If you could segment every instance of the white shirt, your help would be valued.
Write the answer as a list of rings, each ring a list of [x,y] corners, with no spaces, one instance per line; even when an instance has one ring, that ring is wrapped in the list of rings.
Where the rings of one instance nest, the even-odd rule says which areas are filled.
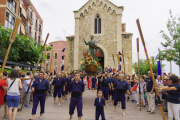
[[[163,81],[161,80],[157,80],[156,78],[156,84],[161,84],[159,85],[163,86]]]
[[[31,79],[27,79],[29,80],[24,80],[24,88],[25,92],[27,92],[29,85],[28,87],[29,83],[30,85]],[[30,78],[28,75],[24,78]],[[29,92],[31,92],[31,89],[29,89]],[[32,83],[31,84],[32,86]]]

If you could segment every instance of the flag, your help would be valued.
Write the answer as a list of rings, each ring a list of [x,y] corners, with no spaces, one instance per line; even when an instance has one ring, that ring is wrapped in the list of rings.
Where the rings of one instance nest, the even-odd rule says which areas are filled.
[[[159,73],[157,74],[161,76],[161,67],[160,56],[160,52],[159,50],[159,61],[157,61],[158,72]],[[157,59],[158,57],[158,56],[156,57]]]

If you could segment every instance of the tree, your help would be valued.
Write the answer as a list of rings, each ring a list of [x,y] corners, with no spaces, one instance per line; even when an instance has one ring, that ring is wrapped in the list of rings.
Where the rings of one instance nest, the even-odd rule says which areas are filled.
[[[180,17],[178,16],[174,17],[172,14],[171,9],[170,11],[170,18],[168,20],[167,24],[167,28],[169,32],[169,34],[167,34],[162,30],[159,32],[162,34],[162,38],[166,40],[165,41],[163,44],[161,41],[161,44],[164,48],[164,50],[161,50],[165,53],[163,54],[167,54],[166,57],[167,60],[171,62],[172,61],[174,61],[179,67],[179,77],[180,75]]]
[[[17,34],[10,50],[9,56],[8,57],[8,61],[18,62],[22,63],[26,63],[35,64],[38,60],[38,59],[43,47],[42,45],[37,43],[31,38],[26,37],[25,35],[21,36],[18,34]],[[0,26],[0,56],[4,58],[5,56],[10,42],[9,41],[10,35],[11,37],[12,29],[6,28],[1,25]],[[48,51],[51,50],[51,47],[48,47],[47,49]],[[41,59],[40,63],[41,62],[43,58],[43,54]]]
[[[148,71],[150,71],[149,66],[147,60],[147,59],[142,60],[144,59],[140,59],[140,75],[147,75]],[[153,57],[150,57],[150,61],[153,72],[153,73],[158,74],[157,63],[155,57],[151,56]],[[133,68],[135,69],[135,73],[138,74],[138,62],[134,62],[136,63],[133,63]],[[161,64],[162,70],[165,65],[163,64],[162,65]]]
[[[173,57],[174,52],[173,54],[174,50],[170,49],[165,49],[167,50],[160,51],[161,58],[165,59],[170,62],[170,73],[172,73],[172,67],[171,62],[174,60]],[[159,58],[159,55],[158,56]]]

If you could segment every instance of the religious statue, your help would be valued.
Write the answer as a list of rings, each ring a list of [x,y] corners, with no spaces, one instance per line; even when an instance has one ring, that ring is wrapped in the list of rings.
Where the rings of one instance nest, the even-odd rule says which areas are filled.
[[[95,41],[93,41],[94,36],[92,34],[91,39],[91,41],[90,39],[87,43],[83,37],[83,39],[86,45],[89,45],[89,49],[88,54],[89,52],[94,60],[95,58],[95,48],[98,46],[95,45]]]

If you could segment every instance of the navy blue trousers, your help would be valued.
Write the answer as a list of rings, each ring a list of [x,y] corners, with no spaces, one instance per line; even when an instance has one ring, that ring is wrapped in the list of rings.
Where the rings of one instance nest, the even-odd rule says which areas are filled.
[[[99,120],[100,114],[102,119],[102,120],[106,120],[105,117],[104,110],[100,111],[96,110],[96,119],[94,120]]]
[[[45,104],[46,97],[46,93],[42,93],[44,94],[34,94],[33,98],[33,102],[32,115],[35,115],[36,113],[37,107],[40,100],[40,106],[41,110],[40,108],[40,114],[44,114]]]

